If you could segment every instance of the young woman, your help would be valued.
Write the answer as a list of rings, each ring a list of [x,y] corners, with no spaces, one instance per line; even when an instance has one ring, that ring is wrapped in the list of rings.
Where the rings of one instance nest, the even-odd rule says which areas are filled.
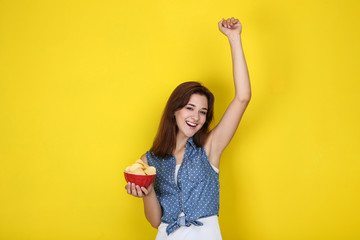
[[[251,91],[248,71],[242,48],[241,37],[242,26],[238,19],[231,18],[226,20],[222,19],[218,24],[220,31],[227,36],[230,43],[233,63],[233,71],[235,91],[235,95],[217,126],[209,132],[209,126],[213,116],[213,110],[214,98],[212,93],[198,82],[186,82],[179,85],[172,93],[165,108],[152,148],[141,157],[143,161],[156,168],[157,174],[154,183],[147,188],[136,186],[132,182],[126,185],[127,194],[143,198],[144,208],[146,217],[153,227],[158,229],[157,240],[165,239],[214,240],[222,239],[218,222],[219,202],[219,167],[221,155],[233,137],[251,97]]]

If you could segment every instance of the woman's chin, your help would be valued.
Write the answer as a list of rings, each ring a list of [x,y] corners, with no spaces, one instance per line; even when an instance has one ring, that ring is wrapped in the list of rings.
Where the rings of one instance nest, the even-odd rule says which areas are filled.
[[[191,137],[192,137],[199,131],[191,131],[193,132],[189,132],[186,134],[185,135],[190,138]]]
[[[182,135],[188,138],[192,137],[198,132],[196,131],[185,131],[187,132],[182,132]]]

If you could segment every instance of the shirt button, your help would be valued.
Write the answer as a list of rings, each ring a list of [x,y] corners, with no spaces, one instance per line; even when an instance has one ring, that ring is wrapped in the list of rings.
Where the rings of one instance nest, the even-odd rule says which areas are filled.
[[[179,183],[181,180],[182,179],[179,179]]]

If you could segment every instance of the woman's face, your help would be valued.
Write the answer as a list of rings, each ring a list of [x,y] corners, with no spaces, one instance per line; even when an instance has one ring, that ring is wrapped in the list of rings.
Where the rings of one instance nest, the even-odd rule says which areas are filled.
[[[188,103],[182,109],[175,111],[175,116],[178,128],[179,129],[178,134],[182,134],[188,137],[192,137],[196,132],[200,130],[206,121],[206,117],[208,108],[208,101],[206,96],[198,94],[193,94],[190,98]]]

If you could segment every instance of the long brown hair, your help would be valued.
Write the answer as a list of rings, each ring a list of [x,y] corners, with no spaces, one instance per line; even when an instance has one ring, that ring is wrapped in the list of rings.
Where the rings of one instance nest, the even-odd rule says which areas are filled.
[[[192,94],[198,94],[206,96],[208,101],[208,109],[206,117],[206,121],[202,127],[193,137],[194,142],[198,146],[203,146],[205,142],[209,129],[210,124],[213,118],[213,114],[214,96],[207,88],[203,86],[198,82],[191,81],[189,82],[185,82],[176,87],[169,98],[165,107],[160,123],[157,134],[155,138],[152,146],[150,150],[157,156],[163,158],[170,157],[172,153],[176,146],[176,136],[178,129],[176,122],[175,116],[175,112],[180,109],[187,105]]]

